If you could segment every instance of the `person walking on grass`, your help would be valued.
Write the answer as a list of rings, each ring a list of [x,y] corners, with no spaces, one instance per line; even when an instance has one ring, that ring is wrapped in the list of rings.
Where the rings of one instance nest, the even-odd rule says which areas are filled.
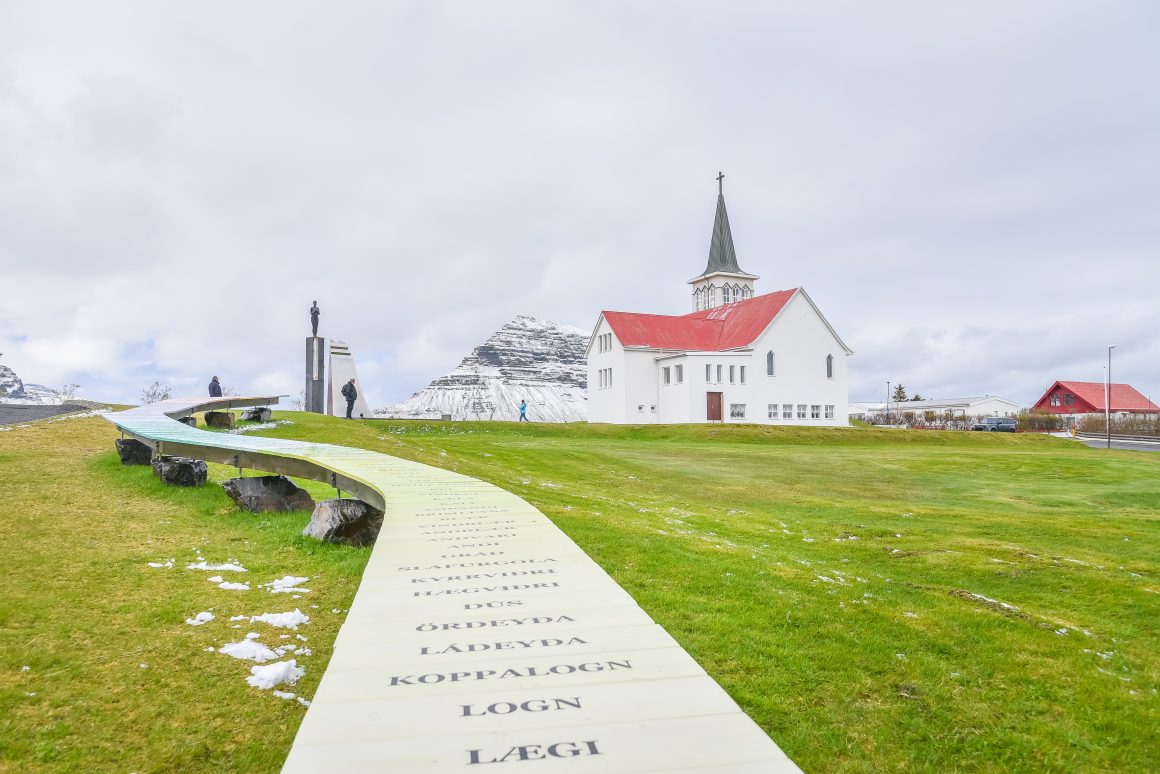
[[[208,386],[209,396],[214,397],[222,397],[223,393],[222,388],[219,381],[219,377],[215,375],[212,378]]]
[[[519,417],[518,421],[525,422],[529,421],[526,416],[527,406],[526,402],[522,398],[519,407]]]
[[[352,413],[354,404],[358,394],[355,385],[355,379],[351,378],[341,389],[342,396],[346,399],[347,404],[346,419],[352,419]]]

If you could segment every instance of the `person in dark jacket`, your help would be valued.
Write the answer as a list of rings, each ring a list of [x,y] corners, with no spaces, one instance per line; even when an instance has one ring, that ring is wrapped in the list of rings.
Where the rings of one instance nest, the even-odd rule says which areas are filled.
[[[346,419],[352,419],[352,413],[355,401],[358,394],[355,385],[355,379],[351,378],[348,383],[341,388],[341,393],[346,400],[347,406]]]
[[[214,375],[212,378],[208,386],[209,394],[212,397],[222,397],[223,393],[218,376]]]

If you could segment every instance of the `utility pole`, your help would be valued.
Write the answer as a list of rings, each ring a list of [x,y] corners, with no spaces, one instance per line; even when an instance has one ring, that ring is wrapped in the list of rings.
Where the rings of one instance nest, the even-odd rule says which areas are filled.
[[[885,409],[885,414],[888,425],[889,423],[889,419],[890,397],[891,396],[890,387],[891,383],[888,379],[887,384],[886,400]]]
[[[1111,448],[1110,443],[1111,439],[1110,426],[1110,406],[1112,394],[1111,358],[1112,350],[1117,345],[1108,345],[1108,352],[1107,375],[1107,384],[1105,406],[1106,426],[1107,448]]]

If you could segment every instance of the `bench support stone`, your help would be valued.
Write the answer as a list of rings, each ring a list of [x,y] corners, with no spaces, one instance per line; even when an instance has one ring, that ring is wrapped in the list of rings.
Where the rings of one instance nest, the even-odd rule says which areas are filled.
[[[147,445],[134,439],[116,439],[115,444],[123,465],[150,465],[152,457],[152,449]]]
[[[204,414],[206,425],[210,427],[231,428],[235,427],[235,415],[231,412],[227,412],[209,411]]]
[[[176,457],[162,456],[152,462],[153,471],[162,481],[170,485],[190,487],[203,485],[206,481],[208,469],[205,461],[184,457]]]
[[[223,489],[241,510],[252,512],[280,512],[314,510],[317,504],[309,494],[286,477],[278,475],[256,477],[236,478],[223,482]]]
[[[303,531],[303,535],[327,542],[359,546],[373,545],[384,522],[384,513],[360,500],[347,498],[319,501],[307,526]]]
[[[267,407],[257,407],[243,411],[241,418],[242,421],[270,422],[272,416],[272,410]]]

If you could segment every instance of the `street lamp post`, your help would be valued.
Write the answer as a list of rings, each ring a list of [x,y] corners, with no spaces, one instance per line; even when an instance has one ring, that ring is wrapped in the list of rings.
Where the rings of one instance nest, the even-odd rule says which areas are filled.
[[[1111,355],[1116,345],[1108,345],[1107,381],[1107,389],[1105,402],[1106,432],[1107,448],[1110,449],[1110,442],[1111,438],[1110,427],[1110,405],[1112,397]]]
[[[891,382],[887,380],[887,388],[885,409],[886,409],[885,413],[887,422],[888,425],[889,423],[890,393],[890,386]]]

